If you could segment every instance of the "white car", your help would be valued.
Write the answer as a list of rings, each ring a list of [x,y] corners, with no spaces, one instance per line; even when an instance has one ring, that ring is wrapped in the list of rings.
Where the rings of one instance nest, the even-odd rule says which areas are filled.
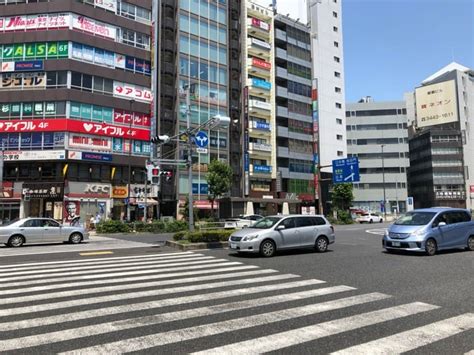
[[[263,216],[259,215],[241,215],[241,216],[234,218],[230,218],[225,220],[224,228],[227,229],[240,229],[248,227],[257,221],[263,218]]]
[[[383,218],[379,215],[375,213],[365,213],[356,219],[356,221],[362,224],[363,223],[381,223],[383,222]]]

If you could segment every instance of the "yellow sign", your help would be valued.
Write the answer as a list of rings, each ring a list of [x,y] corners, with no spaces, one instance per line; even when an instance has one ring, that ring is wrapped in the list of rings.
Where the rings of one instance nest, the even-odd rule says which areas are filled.
[[[127,186],[114,186],[112,187],[111,198],[121,198],[119,199],[127,198],[128,196],[128,190]]]
[[[423,127],[454,122],[458,122],[457,102],[455,82],[456,81],[452,80],[417,88],[415,92],[416,98],[416,103],[417,127]]]

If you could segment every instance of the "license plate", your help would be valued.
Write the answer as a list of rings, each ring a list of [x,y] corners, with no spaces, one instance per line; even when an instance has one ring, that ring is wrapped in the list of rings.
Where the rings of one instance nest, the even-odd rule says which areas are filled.
[[[392,246],[396,247],[400,247],[401,245],[401,243],[399,242],[392,242]]]
[[[231,249],[237,249],[237,244],[233,243],[231,243],[230,246]]]

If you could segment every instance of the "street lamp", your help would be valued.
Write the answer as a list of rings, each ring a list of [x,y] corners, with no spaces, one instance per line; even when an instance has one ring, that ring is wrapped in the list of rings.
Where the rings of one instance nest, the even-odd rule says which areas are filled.
[[[384,144],[381,145],[382,161],[382,170],[383,188],[383,198],[384,216],[384,220],[386,220],[386,198],[385,179],[385,175],[384,156]]]
[[[132,123],[134,119],[133,109],[133,105],[135,101],[136,100],[132,99],[129,101],[130,105],[130,115],[129,130],[128,134],[129,138],[129,149],[128,170],[128,179],[127,198],[128,196],[127,203],[127,221],[130,222],[130,206],[131,184],[131,162],[132,140],[132,134],[131,136]]]

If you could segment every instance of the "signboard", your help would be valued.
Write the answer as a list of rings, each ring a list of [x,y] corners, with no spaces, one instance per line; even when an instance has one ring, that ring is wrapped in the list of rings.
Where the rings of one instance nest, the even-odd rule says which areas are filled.
[[[116,13],[117,9],[117,0],[94,0],[94,3],[96,7],[100,7],[113,12]]]
[[[194,140],[195,144],[199,147],[202,148],[206,148],[208,145],[209,141],[208,137],[206,133],[202,131],[200,131],[195,135]]]
[[[9,61],[41,59],[46,59],[67,58],[69,54],[69,43],[65,41],[61,41],[59,42],[39,42],[21,43],[0,45],[0,58],[5,62]]]
[[[73,14],[73,18],[72,23],[73,28],[99,36],[107,38],[115,41],[116,37],[116,27],[98,21],[84,16]]]
[[[13,72],[15,69],[15,62],[2,62],[0,68],[0,72]]]
[[[11,31],[37,30],[52,29],[69,28],[71,21],[71,14],[55,13],[57,14],[49,14],[27,15],[8,17],[0,18],[0,31],[10,32]],[[3,21],[3,26],[1,25]]]
[[[121,97],[129,99],[134,99],[140,101],[150,102],[154,99],[150,89],[143,87],[135,85],[114,81],[114,97]]]
[[[6,89],[19,90],[23,88],[29,89],[32,88],[46,88],[46,72],[34,72],[32,73],[7,73],[1,74],[0,89]]]
[[[270,70],[271,68],[271,63],[265,61],[261,59],[255,58],[256,57],[252,58],[252,64],[255,66],[266,70]]]
[[[259,28],[265,31],[269,31],[270,30],[270,26],[269,24],[265,22],[255,18],[251,18],[252,27],[253,26]]]
[[[251,43],[258,46],[268,50],[272,49],[270,44],[266,42],[255,38],[251,38]]]
[[[253,168],[253,172],[256,173],[271,173],[272,168],[271,166],[261,165],[254,165]]]
[[[260,79],[253,78],[251,79],[252,83],[252,86],[260,88],[267,90],[271,90],[271,83],[268,82],[264,80]]]
[[[114,186],[112,187],[111,198],[116,198],[123,199],[128,197],[128,188],[125,184],[125,186]]]
[[[42,199],[44,198],[58,200],[62,200],[64,193],[64,183],[50,183],[42,182],[40,183],[23,183],[22,195],[30,199]]]
[[[416,88],[415,92],[416,100],[416,107],[417,123],[418,127],[423,127],[454,122],[458,121],[457,101],[455,81],[453,80]]]
[[[360,181],[359,168],[359,162],[357,157],[351,157],[353,158],[340,159],[332,161],[333,171],[333,184],[343,183],[347,183],[356,182]]]
[[[68,154],[68,159],[75,160],[97,161],[106,162],[111,162],[112,160],[112,155],[110,154],[97,153],[89,152],[83,152],[69,151]]]
[[[0,121],[0,132],[8,133],[21,132],[70,132],[83,133],[102,136],[123,138],[139,140],[149,141],[150,137],[150,131],[146,129],[123,127],[101,123],[86,122],[68,119],[40,119],[30,120],[26,119],[24,120],[8,120]]]
[[[474,185],[470,185],[470,198],[473,199],[474,199]]]
[[[71,148],[76,148],[88,150],[107,151],[112,151],[112,139],[107,137],[95,137],[77,134],[69,134],[68,147]],[[71,152],[68,153],[71,154]],[[82,160],[82,154],[81,157]]]
[[[43,64],[43,60],[30,60],[28,61],[21,61],[15,62],[14,71],[32,71],[43,70],[44,68]]]
[[[4,151],[3,156],[4,161],[27,161],[48,160],[64,160],[66,155],[65,150],[36,150],[32,151],[24,150],[19,151]]]

